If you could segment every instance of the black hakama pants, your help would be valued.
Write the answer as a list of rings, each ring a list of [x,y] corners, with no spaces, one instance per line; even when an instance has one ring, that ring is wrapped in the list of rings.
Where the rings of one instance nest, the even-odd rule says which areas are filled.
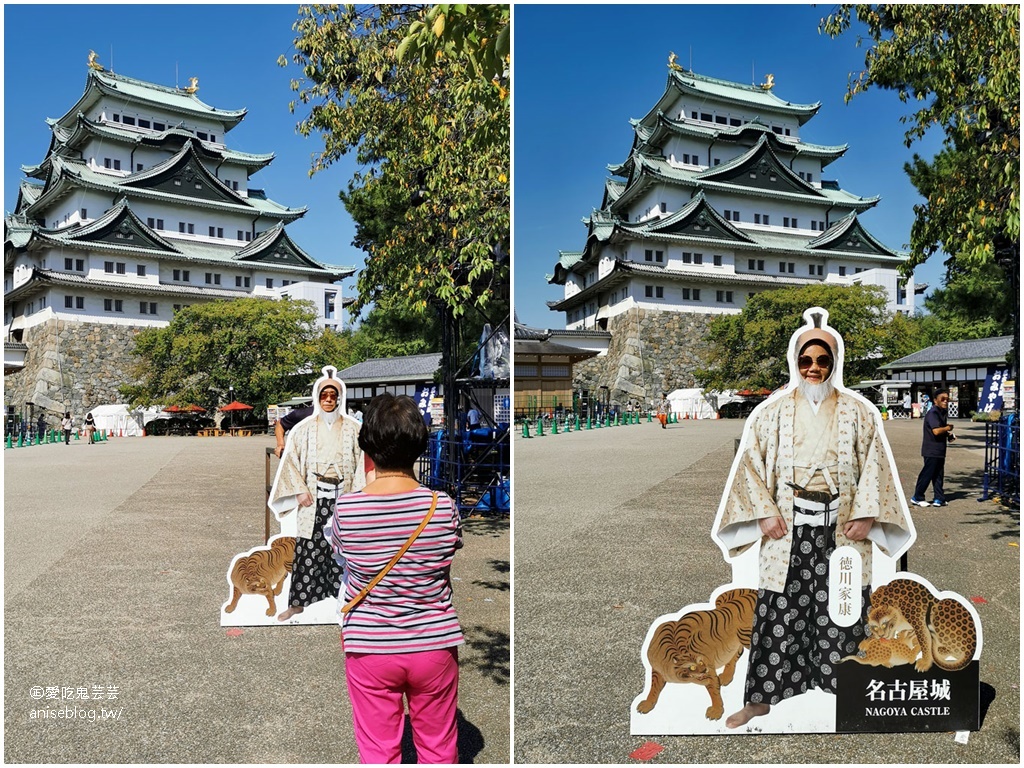
[[[335,561],[331,547],[324,534],[324,527],[330,523],[336,508],[336,494],[329,497],[317,497],[316,502],[316,511],[312,537],[308,539],[296,536],[295,550],[289,595],[289,606],[305,607],[324,599],[338,597],[342,576],[342,567]]]
[[[816,687],[835,694],[837,667],[843,657],[857,654],[859,644],[865,637],[865,616],[870,590],[869,586],[862,589],[862,620],[850,627],[841,627],[833,623],[828,614],[828,572],[829,558],[835,548],[835,524],[822,526],[798,525],[793,528],[793,540],[785,592],[781,593],[763,589],[758,590],[744,702],[775,704]]]

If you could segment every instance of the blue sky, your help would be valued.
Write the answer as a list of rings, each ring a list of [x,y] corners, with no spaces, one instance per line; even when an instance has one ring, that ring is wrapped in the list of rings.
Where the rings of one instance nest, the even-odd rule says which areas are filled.
[[[4,211],[12,210],[16,202],[22,167],[43,160],[51,137],[45,118],[59,118],[77,102],[85,86],[89,50],[95,50],[102,65],[120,74],[165,85],[188,85],[189,77],[199,77],[199,99],[218,108],[249,110],[244,120],[225,137],[230,147],[252,153],[274,152],[276,160],[252,177],[252,184],[280,203],[309,209],[305,216],[287,227],[290,234],[307,253],[326,264],[362,267],[365,254],[351,245],[356,228],[337,196],[350,179],[356,164],[348,158],[309,178],[310,155],[323,147],[320,137],[302,138],[294,129],[302,115],[289,113],[290,79],[299,75],[296,66],[278,67],[278,55],[290,56],[295,35],[290,26],[298,18],[297,5],[4,5]],[[345,295],[354,294],[354,277],[343,281]]]
[[[825,175],[856,195],[882,197],[877,206],[861,216],[866,227],[888,247],[904,250],[909,242],[914,205],[922,200],[907,179],[902,166],[916,152],[929,159],[940,147],[940,137],[931,134],[908,150],[900,117],[910,111],[893,92],[876,90],[857,95],[848,106],[843,101],[849,74],[863,69],[864,51],[850,32],[835,41],[817,32],[818,21],[833,5],[591,5],[516,5],[514,19],[514,174],[514,305],[521,322],[540,328],[564,328],[564,314],[550,311],[545,302],[562,299],[562,287],[546,284],[560,250],[581,250],[587,230],[580,220],[600,204],[609,165],[625,160],[633,138],[629,119],[643,117],[665,90],[669,51],[675,51],[680,65],[705,75],[744,83],[763,82],[766,74],[774,74],[776,95],[794,103],[822,102],[818,115],[803,127],[800,137],[815,144],[849,144],[847,154],[826,168]],[[944,274],[941,254],[916,270],[914,279],[938,287]]]

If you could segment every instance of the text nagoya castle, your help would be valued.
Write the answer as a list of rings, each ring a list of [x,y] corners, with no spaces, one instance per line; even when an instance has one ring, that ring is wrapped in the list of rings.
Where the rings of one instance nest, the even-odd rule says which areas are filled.
[[[562,252],[549,282],[564,285],[564,299],[548,304],[553,311],[564,312],[567,331],[611,330],[610,361],[584,363],[588,388],[610,387],[614,399],[659,396],[661,391],[694,384],[691,373],[698,361],[670,360],[671,350],[659,354],[639,320],[659,334],[666,347],[693,346],[715,314],[740,312],[749,298],[759,291],[819,283],[879,285],[885,290],[889,311],[913,314],[914,278],[902,278],[896,270],[906,256],[883,245],[865,229],[858,216],[878,203],[879,197],[859,197],[822,176],[825,168],[847,151],[848,145],[827,146],[801,141],[800,132],[822,104],[794,104],[776,96],[771,74],[761,86],[727,82],[680,69],[671,56],[666,91],[643,119],[632,120],[635,136],[626,161],[610,167],[600,207],[586,219],[587,237],[582,251]],[[644,355],[650,359],[643,370],[631,370]]]
[[[44,160],[26,167],[14,212],[5,218],[5,405],[33,402],[38,412],[72,410],[77,415],[98,404],[117,402],[138,329],[168,325],[175,311],[192,303],[252,296],[313,300],[321,326],[340,329],[345,301],[338,281],[355,273],[354,267],[331,267],[314,259],[293,241],[284,228],[307,211],[281,205],[250,184],[250,177],[273,161],[274,154],[250,154],[227,147],[226,136],[246,115],[246,110],[217,109],[199,100],[197,78],[187,87],[162,86],[106,71],[90,54],[85,91],[64,116],[47,120],[53,134]]]

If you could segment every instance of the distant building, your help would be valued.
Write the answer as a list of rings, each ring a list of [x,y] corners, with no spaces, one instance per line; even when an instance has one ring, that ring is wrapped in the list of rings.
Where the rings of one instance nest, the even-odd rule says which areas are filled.
[[[23,372],[5,382],[16,390],[16,399],[30,399],[48,410],[77,409],[116,398],[117,375],[105,379],[111,368],[119,369],[135,332],[142,328],[167,326],[177,309],[199,302],[257,295],[275,300],[287,295],[313,300],[322,326],[341,329],[340,310],[345,303],[339,281],[355,273],[355,268],[327,266],[302,249],[285,230],[307,210],[283,205],[250,184],[252,176],[273,161],[273,153],[251,154],[228,147],[225,136],[246,116],[246,109],[217,109],[198,99],[198,80],[183,88],[154,84],[106,71],[91,57],[83,95],[63,116],[48,121],[52,135],[46,156],[38,164],[26,166],[14,212],[5,218],[4,310],[7,341],[27,345]],[[80,361],[87,353],[85,336],[105,351],[102,371]]]
[[[513,373],[515,382],[514,403],[514,419],[524,418],[533,419],[539,414],[581,410],[587,413],[594,395],[588,390],[575,391],[573,380],[573,368],[577,363],[599,355],[598,351],[564,344],[553,340],[554,332],[529,327],[516,320],[514,324]],[[592,338],[598,334],[580,334],[599,344],[601,340]],[[603,339],[604,347],[607,350],[607,339]]]
[[[794,104],[775,95],[773,79],[759,86],[728,82],[687,71],[671,64],[664,94],[644,117],[631,121],[635,136],[625,161],[611,165],[599,208],[586,217],[587,235],[581,251],[561,251],[548,282],[564,286],[564,297],[547,305],[564,316],[566,330],[607,330],[630,341],[612,339],[605,371],[594,371],[590,385],[610,388],[613,402],[636,398],[648,400],[664,391],[692,386],[693,372],[699,365],[699,346],[714,315],[740,313],[749,298],[761,291],[825,283],[879,285],[885,292],[889,311],[913,314],[915,283],[897,273],[907,256],[883,244],[866,229],[859,216],[877,204],[879,197],[862,197],[823,177],[828,166],[847,152],[847,145],[817,145],[801,140],[801,129],[818,111],[821,104]],[[668,312],[676,316],[671,329],[662,334]]]
[[[1013,336],[1004,336],[981,339],[939,343],[882,366],[879,371],[890,380],[909,381],[913,402],[919,402],[922,394],[930,396],[935,389],[946,386],[950,391],[949,416],[967,417],[978,408],[987,388],[991,388],[994,382],[999,385],[1011,375],[1006,359],[1012,350]]]
[[[913,278],[900,278],[896,270],[906,257],[879,242],[862,225],[858,215],[876,205],[880,198],[858,196],[823,178],[824,168],[847,152],[847,145],[826,146],[802,142],[799,131],[817,113],[821,103],[801,105],[782,100],[772,92],[772,86],[742,85],[671,68],[664,94],[645,117],[632,121],[635,137],[626,161],[608,167],[614,178],[607,181],[600,208],[587,219],[588,234],[583,251],[562,252],[549,282],[564,285],[565,298],[548,306],[565,314],[567,328],[607,328],[607,320],[636,306],[654,310],[715,314],[740,312],[749,297],[762,290],[824,282],[880,285],[887,291],[889,310],[913,315]]]

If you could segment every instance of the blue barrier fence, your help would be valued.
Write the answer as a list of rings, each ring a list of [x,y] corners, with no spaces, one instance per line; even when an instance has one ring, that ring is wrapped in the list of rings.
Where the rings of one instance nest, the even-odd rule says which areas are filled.
[[[1013,506],[1019,507],[1020,471],[1020,424],[1016,414],[1009,414],[998,421],[986,423],[984,468],[982,501],[995,497]]]

